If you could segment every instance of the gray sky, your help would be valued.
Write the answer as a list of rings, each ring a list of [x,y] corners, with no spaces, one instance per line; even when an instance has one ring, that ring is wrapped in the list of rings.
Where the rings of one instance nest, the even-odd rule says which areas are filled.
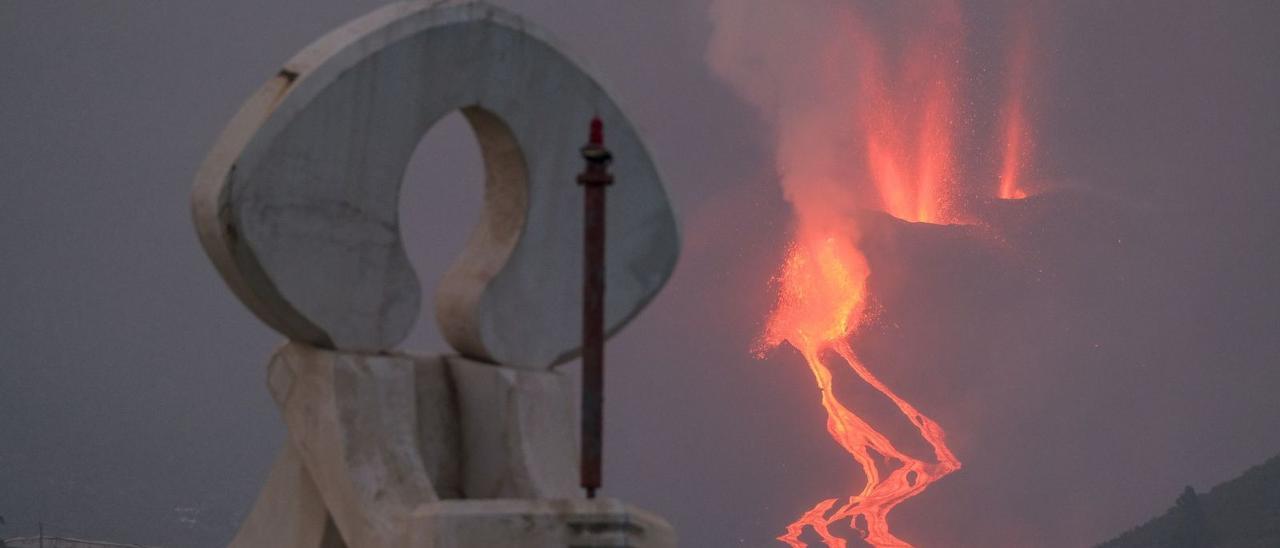
[[[987,229],[942,228],[878,221],[866,244],[880,316],[854,343],[875,372],[945,428],[965,468],[899,508],[889,518],[899,536],[925,546],[1074,546],[1100,541],[1164,509],[1187,483],[1203,490],[1280,451],[1280,287],[1280,100],[1280,3],[1209,2],[1076,2],[1045,17],[1036,101],[1037,176],[1059,190],[1024,202],[983,208]],[[254,497],[284,434],[263,383],[263,365],[280,338],[250,315],[223,285],[196,242],[186,206],[194,169],[239,104],[297,50],[330,29],[381,4],[373,1],[204,2],[0,0],[0,467],[0,537],[29,533],[40,519],[67,533],[139,543],[202,547],[226,544]],[[606,491],[670,518],[687,546],[767,546],[788,522],[820,499],[852,494],[861,482],[850,459],[828,438],[813,381],[796,353],[782,350],[756,361],[748,350],[773,299],[767,285],[786,243],[789,213],[777,186],[768,125],[710,72],[703,57],[710,26],[703,2],[559,2],[547,0],[505,3],[555,34],[604,78],[645,133],[683,220],[685,255],[667,290],[610,345]],[[429,134],[407,177],[405,234],[427,285],[440,275],[470,226],[479,194],[479,159],[456,117]],[[964,117],[978,127],[992,115],[988,92],[1004,2],[967,4],[971,96]],[[836,381],[855,408],[893,427],[893,415],[848,379]],[[409,347],[442,351],[428,314]]]

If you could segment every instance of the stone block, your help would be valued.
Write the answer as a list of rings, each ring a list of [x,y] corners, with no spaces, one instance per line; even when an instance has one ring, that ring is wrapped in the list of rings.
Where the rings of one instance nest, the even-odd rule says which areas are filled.
[[[342,536],[350,546],[392,546],[403,533],[412,510],[421,504],[438,500],[427,469],[448,470],[457,452],[443,436],[436,447],[423,447],[419,421],[418,375],[435,375],[443,385],[445,373],[443,361],[399,356],[365,355],[330,351],[290,342],[278,350],[269,365],[268,382],[286,424],[291,443]],[[437,408],[443,422],[454,420],[445,402]]]
[[[454,356],[446,357],[457,394],[461,429],[462,475],[462,491],[467,499],[502,498],[569,498],[582,495],[578,484],[577,406],[579,381],[576,376],[565,370],[533,371],[503,367]]]

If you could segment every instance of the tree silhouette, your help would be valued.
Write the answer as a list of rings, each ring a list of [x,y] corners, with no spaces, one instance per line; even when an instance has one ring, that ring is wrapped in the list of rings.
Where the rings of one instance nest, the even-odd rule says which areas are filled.
[[[1175,524],[1172,530],[1172,537],[1167,545],[1173,548],[1212,548],[1212,542],[1210,531],[1206,517],[1197,494],[1191,486],[1187,486],[1177,499],[1172,512]]]

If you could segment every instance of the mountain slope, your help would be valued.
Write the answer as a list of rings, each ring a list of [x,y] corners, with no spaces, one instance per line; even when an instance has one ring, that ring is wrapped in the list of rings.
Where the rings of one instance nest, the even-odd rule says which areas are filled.
[[[1198,495],[1189,487],[1178,497],[1173,508],[1156,518],[1098,546],[1098,548],[1200,548],[1204,547],[1225,548],[1272,548],[1280,546],[1280,455],[1250,469],[1237,478],[1216,486],[1207,493]]]

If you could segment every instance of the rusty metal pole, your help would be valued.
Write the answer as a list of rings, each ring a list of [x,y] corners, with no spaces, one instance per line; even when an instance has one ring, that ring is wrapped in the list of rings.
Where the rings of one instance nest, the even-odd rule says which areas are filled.
[[[593,498],[601,485],[602,471],[603,403],[604,384],[603,374],[605,267],[605,187],[613,183],[613,178],[608,170],[612,157],[603,143],[603,124],[597,116],[591,120],[589,142],[580,150],[587,165],[576,181],[584,188],[584,280],[582,326],[582,368],[583,374],[581,428],[581,486],[585,489],[588,498]]]

